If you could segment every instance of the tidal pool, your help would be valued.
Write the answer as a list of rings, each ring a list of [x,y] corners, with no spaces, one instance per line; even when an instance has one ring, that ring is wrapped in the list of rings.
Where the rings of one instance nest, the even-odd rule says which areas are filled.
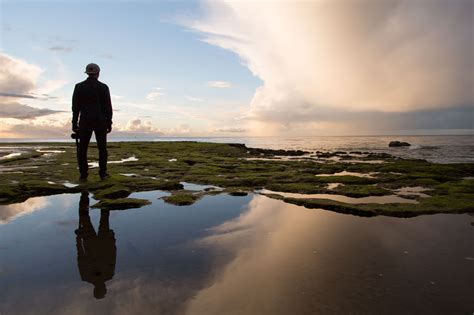
[[[95,201],[88,193],[32,198],[21,204],[0,207],[0,314],[281,314],[366,313],[469,314],[474,310],[472,295],[474,291],[474,229],[471,216],[437,214],[406,219],[383,217],[366,218],[315,209],[307,209],[255,194],[239,197],[225,195],[207,196],[191,206],[172,206],[158,199],[169,193],[158,191],[135,193],[130,197],[148,199],[154,203],[143,208],[120,211],[87,210]]]
[[[331,174],[316,174],[316,176],[323,177],[343,176],[351,176],[369,178],[376,178],[374,175],[378,174],[378,172],[374,172],[366,173],[354,172],[342,171],[337,173]]]
[[[255,192],[265,194],[276,194],[287,198],[306,199],[326,199],[351,204],[365,204],[374,203],[378,204],[397,203],[409,203],[414,204],[418,203],[416,200],[403,198],[396,195],[377,196],[359,197],[358,198],[352,197],[348,197],[343,195],[331,194],[311,194],[295,193],[275,191],[270,190],[266,189],[262,189]]]

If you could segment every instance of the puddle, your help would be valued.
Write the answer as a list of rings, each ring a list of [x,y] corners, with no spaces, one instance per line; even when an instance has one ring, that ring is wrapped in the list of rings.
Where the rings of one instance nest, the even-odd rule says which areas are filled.
[[[120,175],[128,177],[137,177],[138,175],[134,173],[120,173]]]
[[[0,160],[4,160],[16,157],[22,155],[22,153],[18,152],[14,152],[16,153],[11,153],[4,156],[2,156],[1,155]]]
[[[8,167],[4,167],[0,166],[0,173],[11,172],[21,171],[19,172],[22,173],[23,173],[22,170],[32,169],[36,169],[39,167],[37,166],[26,166]]]
[[[155,191],[137,192],[135,192],[129,195],[129,198],[133,198],[144,199],[151,201],[162,198],[163,197],[171,195],[171,193],[166,191],[156,190]]]
[[[177,162],[177,159],[175,158],[171,158],[173,159],[170,159],[167,161],[172,162]]]
[[[207,185],[197,184],[185,182],[181,182],[182,185],[184,190],[196,191],[219,190],[224,190],[220,187],[219,187],[212,185]]]
[[[49,150],[37,149],[36,151],[40,153],[48,153],[55,154],[64,153],[67,151],[61,150]]]
[[[380,160],[358,160],[355,159],[351,160],[341,160],[338,162],[343,163],[353,164],[360,163],[375,164],[379,164],[386,163],[386,161]]]
[[[130,156],[132,157],[122,159],[119,161],[108,161],[107,164],[122,164],[122,163],[138,161],[138,160],[139,159],[134,156]],[[89,168],[97,168],[99,167],[99,163],[97,162],[88,162]]]
[[[398,189],[394,190],[394,191],[397,195],[416,196],[426,198],[431,196],[422,192],[430,191],[431,189],[425,187],[417,186],[415,187],[402,187]]]
[[[64,182],[63,185],[68,188],[73,188],[79,186],[79,184],[76,184],[68,182]]]
[[[256,193],[265,194],[277,194],[288,198],[311,199],[309,198],[318,199],[327,199],[345,203],[354,204],[363,204],[374,203],[378,204],[399,203],[404,203],[415,204],[419,203],[415,200],[403,198],[396,195],[380,196],[374,196],[355,198],[342,195],[328,194],[305,194],[273,191],[265,189],[260,190]]]
[[[382,160],[365,160],[349,159],[351,160],[342,159],[338,156],[334,156],[327,158],[323,158],[315,156],[301,157],[283,157],[285,158],[274,156],[276,157],[260,158],[244,158],[244,160],[251,161],[311,161],[317,163],[323,163],[334,162],[350,164],[364,163],[371,164],[379,164],[386,162]]]
[[[364,218],[296,206],[251,193],[245,197],[233,197],[225,194],[205,197],[193,205],[180,207],[167,204],[158,199],[165,191],[136,192],[130,197],[148,199],[154,203],[139,209],[119,211],[86,210],[95,202],[87,195],[75,194],[33,198],[21,204],[1,206],[0,243],[0,294],[0,314],[101,314],[114,313],[121,308],[125,313],[146,314],[295,314],[358,313],[366,314],[383,313],[403,314],[442,313],[470,314],[472,310],[472,293],[474,289],[471,273],[473,257],[471,217],[464,215],[429,215],[407,219],[383,217]]]
[[[340,183],[331,183],[327,184],[326,188],[330,190],[333,190],[337,188],[337,187],[344,186],[344,184]]]
[[[341,171],[341,172],[330,174],[316,174],[316,176],[321,177],[341,176],[351,176],[367,178],[375,178],[375,176],[372,176],[378,174],[378,172],[363,173],[355,172]]]

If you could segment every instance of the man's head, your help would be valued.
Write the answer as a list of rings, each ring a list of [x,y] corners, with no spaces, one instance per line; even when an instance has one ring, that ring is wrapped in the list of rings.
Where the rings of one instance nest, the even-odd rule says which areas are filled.
[[[97,64],[93,63],[91,63],[86,66],[86,68],[85,73],[89,75],[89,77],[98,77],[100,72],[100,68]]]
[[[96,299],[100,299],[104,298],[107,292],[107,289],[104,281],[100,282],[94,283],[94,288],[93,292],[94,296]]]

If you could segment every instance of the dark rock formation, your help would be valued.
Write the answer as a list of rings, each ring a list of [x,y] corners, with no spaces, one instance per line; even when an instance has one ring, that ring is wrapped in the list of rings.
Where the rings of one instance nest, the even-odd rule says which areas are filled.
[[[407,142],[396,141],[392,141],[389,143],[389,147],[396,147],[411,146],[411,144]]]

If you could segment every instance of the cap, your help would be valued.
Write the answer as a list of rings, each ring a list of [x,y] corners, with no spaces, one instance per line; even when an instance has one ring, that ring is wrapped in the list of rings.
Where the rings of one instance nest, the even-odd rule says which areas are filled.
[[[100,72],[100,68],[97,64],[93,63],[91,63],[86,66],[86,68],[85,73],[90,74],[96,74]]]

